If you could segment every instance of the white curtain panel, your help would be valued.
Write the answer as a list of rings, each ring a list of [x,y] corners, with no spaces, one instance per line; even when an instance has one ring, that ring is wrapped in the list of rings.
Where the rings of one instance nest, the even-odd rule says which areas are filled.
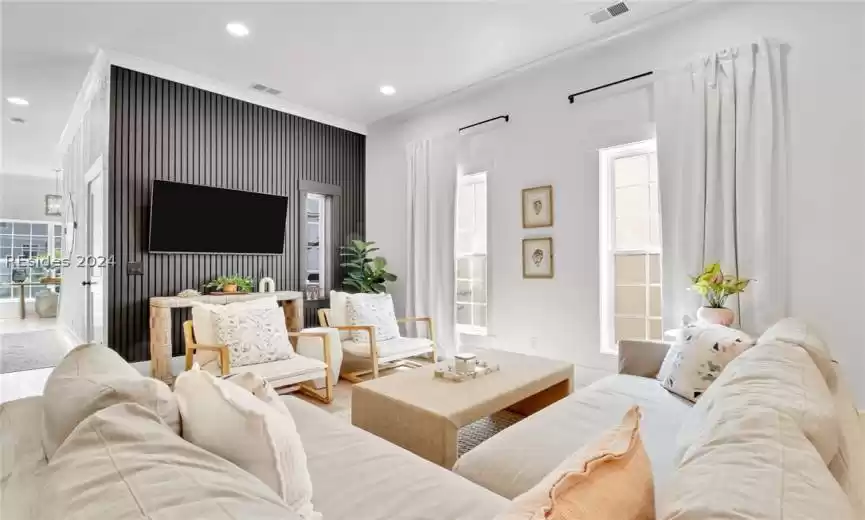
[[[429,316],[434,319],[439,355],[452,355],[456,350],[455,313],[455,264],[454,247],[456,168],[455,142],[453,138],[444,137],[433,140],[422,140],[410,143],[407,148],[407,211],[406,215],[407,243],[406,311],[408,316]],[[408,328],[413,332],[423,332],[422,326]]]
[[[736,311],[742,330],[760,332],[787,313],[787,243],[786,234],[787,168],[786,88],[782,65],[782,49],[777,43],[762,41],[720,51],[671,71],[660,71],[654,88],[662,220],[664,328],[676,328],[684,315],[693,315],[701,303],[699,294],[688,291],[691,275],[698,273],[707,262],[720,261],[724,271],[758,280],[739,298],[728,299],[727,306]]]

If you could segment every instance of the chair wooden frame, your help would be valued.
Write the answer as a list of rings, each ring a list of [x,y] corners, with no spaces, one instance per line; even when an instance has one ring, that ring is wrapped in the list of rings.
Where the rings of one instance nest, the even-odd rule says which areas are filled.
[[[353,383],[359,383],[363,381],[362,377],[371,374],[374,378],[378,378],[381,371],[394,369],[399,367],[420,368],[422,364],[407,358],[379,363],[380,354],[376,339],[375,326],[371,325],[355,325],[337,326],[329,324],[330,309],[323,308],[318,310],[318,315],[320,326],[345,331],[365,331],[369,338],[371,368],[349,372],[340,373],[341,377]],[[423,322],[427,323],[429,339],[432,343],[431,348],[431,357],[433,361],[437,360],[437,353],[433,321],[431,317],[407,317],[398,319],[398,323]]]
[[[312,337],[321,338],[325,368],[325,388],[321,391],[310,385],[310,381],[303,381],[291,388],[329,405],[333,400],[333,387],[334,383],[330,368],[331,366],[330,339],[328,332],[294,332],[288,331],[289,338]],[[226,376],[231,373],[230,356],[230,351],[227,345],[209,345],[196,343],[194,335],[193,322],[189,320],[183,323],[185,347],[185,369],[190,370],[193,365],[196,351],[212,351],[217,352],[222,376]]]

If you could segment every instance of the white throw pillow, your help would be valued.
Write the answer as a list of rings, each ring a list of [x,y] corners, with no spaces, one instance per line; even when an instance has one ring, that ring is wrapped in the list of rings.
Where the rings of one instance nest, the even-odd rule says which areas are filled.
[[[306,455],[294,421],[289,413],[278,410],[239,385],[232,382],[216,378],[204,371],[193,369],[178,376],[175,384],[183,425],[183,438],[192,443],[231,462],[260,479],[278,494],[295,513],[305,520],[319,520],[322,516],[312,509],[312,486],[307,466]]]
[[[375,294],[360,293],[349,295],[347,308],[349,319],[352,325],[375,325],[376,341],[385,341],[400,337],[399,326],[395,314],[392,298],[390,294]],[[365,331],[351,331],[352,339],[357,343],[369,343],[370,339]]]
[[[350,325],[347,308],[349,293],[337,291],[330,291],[330,309],[328,326],[333,327],[345,326]],[[340,331],[340,336],[342,341],[350,339],[351,335],[349,331]]]
[[[245,309],[260,308],[273,308],[278,307],[278,302],[275,297],[264,297],[251,300],[241,301],[223,305],[205,303],[193,301],[191,302],[192,308],[191,312],[196,343],[207,345],[214,345],[218,344],[218,339],[215,321],[215,314],[227,312],[234,312]]]
[[[657,377],[664,388],[694,403],[717,378],[729,362],[754,344],[753,340],[743,332],[720,325],[697,324],[685,326],[678,339],[669,349]]]
[[[218,344],[226,345],[229,349],[231,366],[243,366],[264,363],[292,358],[295,354],[289,339],[283,311],[278,308],[247,308],[230,312],[214,313]]]

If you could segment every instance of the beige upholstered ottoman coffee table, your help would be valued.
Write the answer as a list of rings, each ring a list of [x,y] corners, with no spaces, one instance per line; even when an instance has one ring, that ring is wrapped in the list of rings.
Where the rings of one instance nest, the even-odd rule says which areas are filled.
[[[544,358],[500,351],[478,350],[477,358],[500,365],[500,371],[472,380],[457,382],[433,377],[434,365],[427,366],[354,385],[352,393],[352,423],[357,426],[446,468],[451,468],[457,459],[457,434],[461,427],[499,411],[506,409],[525,415],[529,415],[571,394],[574,367],[572,363]]]

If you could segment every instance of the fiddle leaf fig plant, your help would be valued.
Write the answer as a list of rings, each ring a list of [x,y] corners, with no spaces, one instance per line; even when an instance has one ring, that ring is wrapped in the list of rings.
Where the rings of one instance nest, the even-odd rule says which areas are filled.
[[[376,242],[367,242],[360,240],[352,240],[351,245],[341,247],[341,255],[344,261],[340,264],[345,270],[346,275],[343,281],[343,287],[359,293],[386,293],[386,283],[396,281],[397,276],[387,271],[387,262],[385,258],[380,256],[374,257],[370,255],[379,248],[373,247]]]

